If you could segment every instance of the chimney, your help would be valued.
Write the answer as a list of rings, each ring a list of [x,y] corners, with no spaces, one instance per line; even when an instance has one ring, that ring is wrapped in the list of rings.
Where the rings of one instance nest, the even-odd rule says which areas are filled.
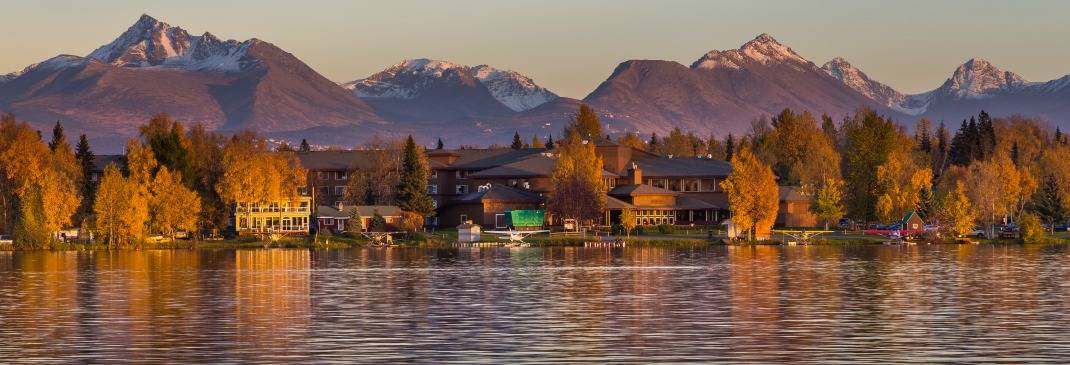
[[[642,171],[637,163],[633,162],[628,170],[628,175],[632,185],[642,185]]]
[[[344,207],[344,202],[341,200],[340,200],[336,202],[336,204],[337,210],[341,211]]]

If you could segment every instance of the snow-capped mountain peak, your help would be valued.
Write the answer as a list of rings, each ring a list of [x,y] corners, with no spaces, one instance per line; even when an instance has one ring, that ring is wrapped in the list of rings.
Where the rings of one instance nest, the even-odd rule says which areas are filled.
[[[164,67],[203,71],[239,71],[243,66],[242,60],[249,46],[259,41],[253,39],[243,42],[232,40],[224,41],[207,32],[200,36],[192,36],[182,28],[172,26],[147,15],[142,15],[139,20],[112,42],[100,47],[89,54],[87,58],[122,67]]]
[[[892,88],[875,80],[870,79],[867,75],[857,68],[841,57],[836,57],[823,65],[822,70],[851,88],[867,97],[884,105],[893,106],[903,101],[905,96]]]
[[[59,55],[44,61],[30,65],[21,70],[4,75],[0,75],[0,82],[2,82],[16,78],[24,74],[37,70],[52,70],[72,66],[80,65],[86,62],[86,59],[82,57],[71,55]]]
[[[471,69],[475,76],[491,93],[494,98],[509,108],[515,111],[522,111],[531,109],[559,97],[548,90],[537,85],[531,78],[511,70],[499,70],[487,65],[480,65]]]
[[[957,98],[975,99],[984,98],[994,93],[1016,90],[1026,85],[1026,81],[1017,74],[1002,69],[981,58],[972,58],[957,68],[951,77],[944,84],[941,88],[944,93]]]
[[[471,67],[446,61],[422,58],[405,60],[363,79],[353,81],[342,85],[358,97],[372,98],[414,99],[437,84],[475,82],[483,85],[498,102],[515,111],[521,111],[533,108],[557,97],[555,94],[535,84],[532,79],[516,72],[507,70],[498,70],[486,65]]]
[[[745,44],[738,49],[721,51],[713,50],[709,52],[692,64],[692,68],[712,69],[721,68],[739,69],[746,63],[758,63],[763,65],[784,62],[807,64],[812,64],[790,48],[782,44],[768,34],[763,33]]]

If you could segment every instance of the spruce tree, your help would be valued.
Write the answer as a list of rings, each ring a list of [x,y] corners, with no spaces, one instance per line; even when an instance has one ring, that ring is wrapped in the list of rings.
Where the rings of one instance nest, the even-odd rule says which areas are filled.
[[[91,149],[85,134],[81,134],[76,149],[76,159],[80,166],[82,171],[82,185],[80,188],[83,199],[82,206],[82,212],[88,212],[93,205],[93,200],[95,193],[95,185],[92,180],[93,170],[95,166],[95,156]]]
[[[303,138],[300,145],[299,150],[301,152],[309,152],[311,151],[311,147],[307,141],[307,140]]]
[[[547,142],[545,143],[545,147],[547,150],[551,150],[555,148],[555,143],[552,134],[548,134]]]
[[[437,142],[436,147],[437,150],[441,150],[444,149],[444,144],[441,138],[438,138]]]
[[[1043,183],[1034,195],[1032,203],[1032,210],[1036,212],[1044,221],[1050,224],[1065,222],[1070,216],[1070,212],[1068,212],[1067,205],[1063,198],[1063,192],[1054,175],[1049,173],[1044,178]]]
[[[650,140],[648,144],[648,150],[653,153],[659,153],[659,139],[656,133],[657,132],[652,132],[652,134]]]
[[[50,150],[55,151],[58,147],[67,143],[63,128],[60,122],[57,121],[53,129],[52,139],[49,145]]]
[[[1055,132],[1054,138],[1054,142],[1062,142],[1062,134],[1061,130],[1057,125]]]
[[[511,146],[512,149],[519,149],[523,148],[523,142],[517,130],[514,134]]]
[[[1012,146],[1011,149],[1010,154],[1011,159],[1015,166],[1020,166],[1019,159],[1019,155],[1020,155],[1018,143],[1019,142],[1015,141]]]
[[[730,162],[734,156],[735,143],[733,135],[729,133],[726,139],[725,146],[725,160]]]
[[[421,154],[411,135],[406,140],[403,154],[402,169],[397,190],[396,201],[398,206],[403,210],[417,213],[426,217],[434,214],[433,200],[427,193],[428,170],[421,159]]]

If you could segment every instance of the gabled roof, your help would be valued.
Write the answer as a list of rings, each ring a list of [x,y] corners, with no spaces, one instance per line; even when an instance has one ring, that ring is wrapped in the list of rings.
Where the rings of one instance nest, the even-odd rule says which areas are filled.
[[[908,222],[911,218],[916,217],[924,222],[918,214],[917,215],[915,211],[911,211],[906,214],[902,220],[902,224]]]
[[[655,177],[726,177],[731,174],[732,168],[730,164],[724,161],[697,157],[677,157],[671,158],[663,156],[658,156],[646,154],[638,154],[633,157],[633,162],[639,165],[642,171],[644,176]]]
[[[543,203],[543,197],[536,193],[529,191],[498,184],[493,184],[487,189],[469,193],[458,198],[458,202],[464,202],[469,203],[486,201],[488,200],[510,202],[533,203]]]
[[[790,186],[779,186],[779,197],[778,197],[780,201],[803,202],[813,201],[813,198],[809,196],[801,194],[799,191],[800,187]]]
[[[382,216],[387,217],[399,217],[402,211],[399,207],[383,205],[375,206],[345,206],[340,210],[335,206],[321,205],[317,207],[317,217],[324,218],[347,218],[351,217],[354,210],[358,210],[362,217],[373,217],[376,211]]]
[[[622,200],[615,198],[611,196],[607,196],[606,199],[606,206],[605,204],[606,209],[635,209],[635,206]]]
[[[628,185],[619,185],[608,192],[608,195],[619,196],[630,196],[653,195],[671,195],[675,196],[680,194],[674,191],[645,184],[635,185],[630,184]]]
[[[484,178],[532,177],[548,177],[552,175],[556,160],[552,157],[544,153],[540,153],[520,158],[520,159],[514,162],[480,171],[470,174],[469,177]],[[620,176],[602,169],[602,177],[610,177],[615,178]]]
[[[466,170],[483,170],[515,162],[527,157],[545,152],[545,148],[525,148],[519,149],[502,148],[498,149],[485,149],[453,150],[462,156],[454,163],[446,167],[447,169]]]

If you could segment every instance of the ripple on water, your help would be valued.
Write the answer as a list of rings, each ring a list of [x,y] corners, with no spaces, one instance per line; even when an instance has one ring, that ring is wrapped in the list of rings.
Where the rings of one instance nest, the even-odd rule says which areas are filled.
[[[653,248],[408,249],[181,251],[0,253],[0,359],[19,362],[306,362],[549,363],[572,362],[800,362],[804,363],[873,362],[1064,362],[1069,358],[1070,256],[1064,246],[970,246],[868,246]]]

